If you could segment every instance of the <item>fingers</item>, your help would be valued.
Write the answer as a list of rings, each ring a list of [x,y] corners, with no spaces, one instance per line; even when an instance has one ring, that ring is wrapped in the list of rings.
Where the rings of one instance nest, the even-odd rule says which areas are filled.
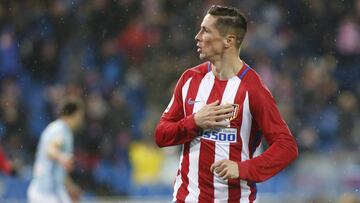
[[[211,172],[216,174],[219,177],[225,180],[228,179],[237,178],[239,177],[237,167],[237,163],[229,160],[224,159],[226,160],[223,160],[213,163],[210,168]]]
[[[215,109],[213,110],[217,110],[227,108],[232,108],[232,109],[234,108],[232,104],[221,104],[221,106],[219,100],[217,100],[215,101],[211,103],[210,103],[206,105]]]
[[[220,166],[214,169],[216,173],[220,174],[221,173],[227,168],[227,166],[224,161]]]
[[[212,111],[210,115],[211,115],[211,119],[216,121],[220,121],[231,118],[234,114],[234,110],[233,107],[229,107],[231,108],[220,108],[222,109]]]
[[[234,107],[230,104],[221,104],[223,105],[212,106],[213,110],[217,111],[220,110],[227,109],[227,111],[233,111],[234,109]]]
[[[227,104],[219,105],[219,100],[216,100],[216,101],[206,105],[204,108],[204,110],[208,111],[210,114],[211,115],[225,114],[234,111],[234,108],[232,104]]]
[[[224,178],[224,175],[225,177],[228,173],[227,174],[228,170],[225,166],[225,168],[217,173],[220,178]]]
[[[211,123],[211,129],[222,128],[220,127],[225,127],[229,126],[230,122],[225,120],[220,120],[222,121],[215,121]]]
[[[232,117],[234,113],[234,108],[232,104],[227,104],[219,105],[219,100],[218,100],[206,105],[202,108],[196,113],[194,118],[197,125],[198,126],[203,129],[209,129],[219,127],[227,127],[229,124],[228,120],[225,120]]]
[[[228,113],[232,113],[234,112],[234,108],[232,107],[227,107],[223,108],[222,106],[218,106],[216,107],[220,107],[222,108],[215,110],[214,108],[214,113],[215,115],[219,115]]]
[[[219,100],[217,100],[211,103],[207,105],[209,106],[218,106],[219,102]]]
[[[220,121],[231,118],[233,116],[233,112],[230,112],[228,113],[214,116],[214,118],[216,121]]]
[[[214,169],[220,166],[220,165],[226,161],[227,160],[220,160],[220,161],[213,163],[210,168],[211,172],[214,172]]]
[[[229,169],[227,165],[226,166],[225,162],[223,162],[219,165],[221,166],[216,167],[213,169],[213,173],[217,174],[218,177],[225,179],[225,177],[229,176],[229,172],[228,174]]]

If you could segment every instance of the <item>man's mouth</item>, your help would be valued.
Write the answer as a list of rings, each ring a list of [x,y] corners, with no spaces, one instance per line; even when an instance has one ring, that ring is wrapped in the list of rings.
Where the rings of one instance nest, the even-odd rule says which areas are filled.
[[[200,46],[200,45],[197,44],[197,52],[200,53],[202,49]]]

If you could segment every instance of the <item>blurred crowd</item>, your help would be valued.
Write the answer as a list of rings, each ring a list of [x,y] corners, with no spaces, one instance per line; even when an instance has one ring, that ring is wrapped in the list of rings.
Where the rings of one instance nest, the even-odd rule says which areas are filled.
[[[272,1],[250,0],[237,1],[143,0],[57,0],[35,1],[1,0],[0,8],[0,139],[6,155],[20,166],[18,178],[26,183],[30,177],[37,142],[44,127],[57,117],[57,106],[63,97],[82,97],[86,106],[86,126],[75,136],[75,169],[72,176],[88,195],[115,195],[134,196],[154,194],[170,194],[172,182],[177,169],[178,148],[159,150],[154,144],[153,136],[155,125],[170,99],[175,81],[185,69],[201,63],[196,53],[194,37],[198,31],[202,18],[209,7],[213,4],[231,5],[240,8],[248,18],[248,30],[240,56],[260,74],[272,92],[283,115],[299,144],[301,164],[307,157],[334,157],[337,161],[339,154],[351,158],[350,162],[355,175],[360,173],[360,160],[357,155],[360,151],[360,0],[315,1],[307,0]],[[360,177],[353,175],[347,183],[351,191],[359,193]],[[292,167],[284,174],[293,174],[302,167]],[[274,181],[283,181],[280,177]],[[22,195],[17,193],[11,197]]]

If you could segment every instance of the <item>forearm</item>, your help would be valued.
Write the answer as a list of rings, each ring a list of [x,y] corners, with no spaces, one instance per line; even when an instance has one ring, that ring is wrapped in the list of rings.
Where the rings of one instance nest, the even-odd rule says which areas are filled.
[[[66,153],[61,151],[63,141],[62,143],[61,139],[55,139],[51,141],[47,147],[47,154],[49,158],[55,161],[63,167],[68,172],[72,170],[73,166],[73,160],[72,153]]]
[[[175,122],[169,121],[162,118],[161,119],[155,130],[156,142],[159,147],[171,146],[176,145],[183,144],[190,141],[195,137],[198,136],[199,129],[196,125],[194,118],[194,114],[184,118],[179,121]]]
[[[80,187],[74,183],[74,182],[68,175],[65,180],[65,184],[66,188],[70,191],[80,191]]]
[[[81,194],[82,193],[81,189],[78,185],[74,183],[72,179],[71,180],[70,176],[67,176],[65,180],[65,186],[70,196],[70,197],[73,201],[74,202],[78,202],[80,200]]]
[[[293,161],[297,158],[298,152],[297,145],[294,138],[290,135],[285,134],[281,134],[267,150],[261,155],[255,158],[246,161],[238,162],[239,172],[239,178],[245,180],[256,182],[261,182],[266,180],[272,177],[281,171]]]

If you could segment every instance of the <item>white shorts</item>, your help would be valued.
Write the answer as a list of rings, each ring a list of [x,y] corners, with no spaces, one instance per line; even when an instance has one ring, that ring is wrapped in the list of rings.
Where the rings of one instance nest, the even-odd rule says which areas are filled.
[[[53,194],[49,193],[42,193],[34,188],[30,186],[27,192],[28,203],[71,203],[71,200],[67,192],[64,190],[56,191],[58,192]]]

